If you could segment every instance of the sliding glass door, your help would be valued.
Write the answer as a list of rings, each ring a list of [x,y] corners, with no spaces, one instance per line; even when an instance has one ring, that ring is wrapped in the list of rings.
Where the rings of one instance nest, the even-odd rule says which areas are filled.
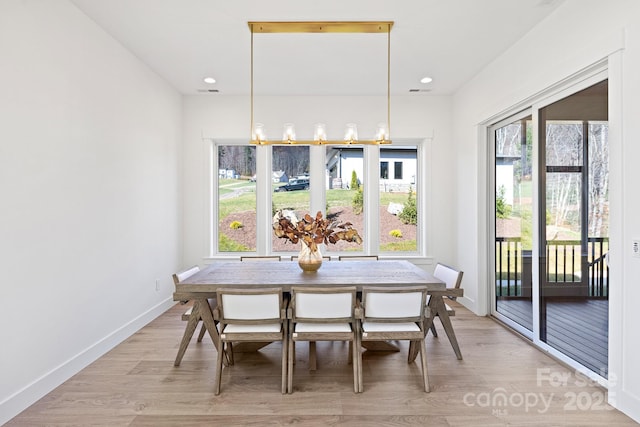
[[[608,265],[606,261],[608,250],[608,136],[607,113],[607,80],[539,109],[539,153],[541,164],[539,189],[542,195],[539,206],[540,229],[539,263],[540,293],[539,308],[540,322],[539,339],[550,346],[602,376],[607,378],[608,352]]]
[[[530,113],[525,113],[493,126],[492,132],[494,153],[495,227],[495,290],[494,311],[510,322],[525,335],[530,336],[533,329],[532,292],[533,207],[532,202],[532,122]]]
[[[587,368],[598,375],[606,378],[608,361],[608,291],[609,287],[608,246],[609,215],[608,188],[608,82],[604,80],[563,97],[513,116],[490,127],[493,155],[493,189],[495,196],[492,208],[494,249],[493,266],[492,314],[558,357]]]

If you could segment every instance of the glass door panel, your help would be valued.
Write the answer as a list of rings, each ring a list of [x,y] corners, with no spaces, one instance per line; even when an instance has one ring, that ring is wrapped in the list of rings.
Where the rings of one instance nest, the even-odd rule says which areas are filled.
[[[539,294],[540,320],[539,337],[541,341],[602,376],[607,378],[608,352],[608,269],[606,259],[608,248],[608,167],[607,80],[558,101],[539,110],[540,166],[540,209],[538,213],[540,226]]]
[[[533,331],[532,290],[532,244],[533,240],[532,169],[532,128],[531,115],[494,129],[495,155],[495,312],[529,331]]]

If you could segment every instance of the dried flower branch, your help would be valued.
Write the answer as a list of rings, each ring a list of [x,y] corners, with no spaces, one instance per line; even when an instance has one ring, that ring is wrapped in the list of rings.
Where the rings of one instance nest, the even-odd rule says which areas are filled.
[[[275,215],[273,219],[273,226],[275,235],[279,238],[285,238],[295,244],[302,240],[312,251],[317,251],[317,245],[323,243],[327,244],[330,243],[334,244],[341,240],[362,244],[362,238],[354,228],[350,222],[342,223],[338,221],[331,221],[323,218],[322,212],[318,211],[315,218],[306,213],[301,220],[298,220],[293,213],[285,215],[280,209]]]

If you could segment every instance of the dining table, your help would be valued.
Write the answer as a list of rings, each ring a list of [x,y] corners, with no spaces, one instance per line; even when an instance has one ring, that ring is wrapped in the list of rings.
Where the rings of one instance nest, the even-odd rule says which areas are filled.
[[[190,277],[178,283],[173,297],[175,301],[193,301],[193,307],[189,320],[196,328],[198,320],[202,320],[214,344],[218,347],[218,333],[208,299],[216,296],[217,290],[227,288],[258,288],[281,287],[284,292],[289,292],[292,287],[306,286],[311,287],[334,287],[355,286],[358,292],[365,286],[388,287],[401,287],[415,285],[426,285],[429,292],[434,292],[430,299],[430,305],[441,298],[441,291],[445,289],[446,284],[427,271],[406,260],[344,260],[340,261],[325,261],[317,272],[304,272],[295,261],[269,261],[251,262],[229,261],[215,261]],[[191,339],[186,331],[182,341]],[[391,350],[394,346],[389,346],[385,350]]]

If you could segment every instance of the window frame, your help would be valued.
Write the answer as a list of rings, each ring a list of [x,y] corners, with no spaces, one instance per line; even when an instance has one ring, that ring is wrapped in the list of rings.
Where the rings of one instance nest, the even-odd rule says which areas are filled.
[[[364,186],[364,233],[365,239],[362,251],[354,251],[353,254],[375,254],[388,259],[413,259],[428,258],[428,237],[432,235],[431,216],[426,207],[431,205],[431,184],[430,180],[431,160],[431,138],[408,138],[395,140],[389,146],[363,145],[364,171],[364,182],[369,184]],[[414,189],[418,204],[417,251],[396,252],[380,251],[379,226],[380,153],[379,148],[390,148],[394,146],[415,146],[417,151],[417,163]],[[270,181],[272,160],[272,145],[256,146],[256,218],[266,218],[256,224],[257,233],[256,252],[242,252],[242,255],[273,255],[271,240],[272,229],[271,218],[271,206],[272,198]],[[208,167],[208,183],[205,187],[208,234],[206,251],[209,255],[204,259],[225,259],[239,257],[239,252],[222,252],[218,250],[217,208],[218,194],[218,145],[249,145],[248,141],[241,139],[223,139],[209,138],[205,140],[209,144]],[[322,162],[310,162],[311,195],[310,211],[315,212],[319,210],[325,214],[326,203],[325,182],[326,147],[322,145],[311,145],[310,150],[311,159],[323,159]],[[299,252],[292,247],[292,252],[276,252],[282,256],[294,255]],[[331,253],[330,248],[324,250]]]

